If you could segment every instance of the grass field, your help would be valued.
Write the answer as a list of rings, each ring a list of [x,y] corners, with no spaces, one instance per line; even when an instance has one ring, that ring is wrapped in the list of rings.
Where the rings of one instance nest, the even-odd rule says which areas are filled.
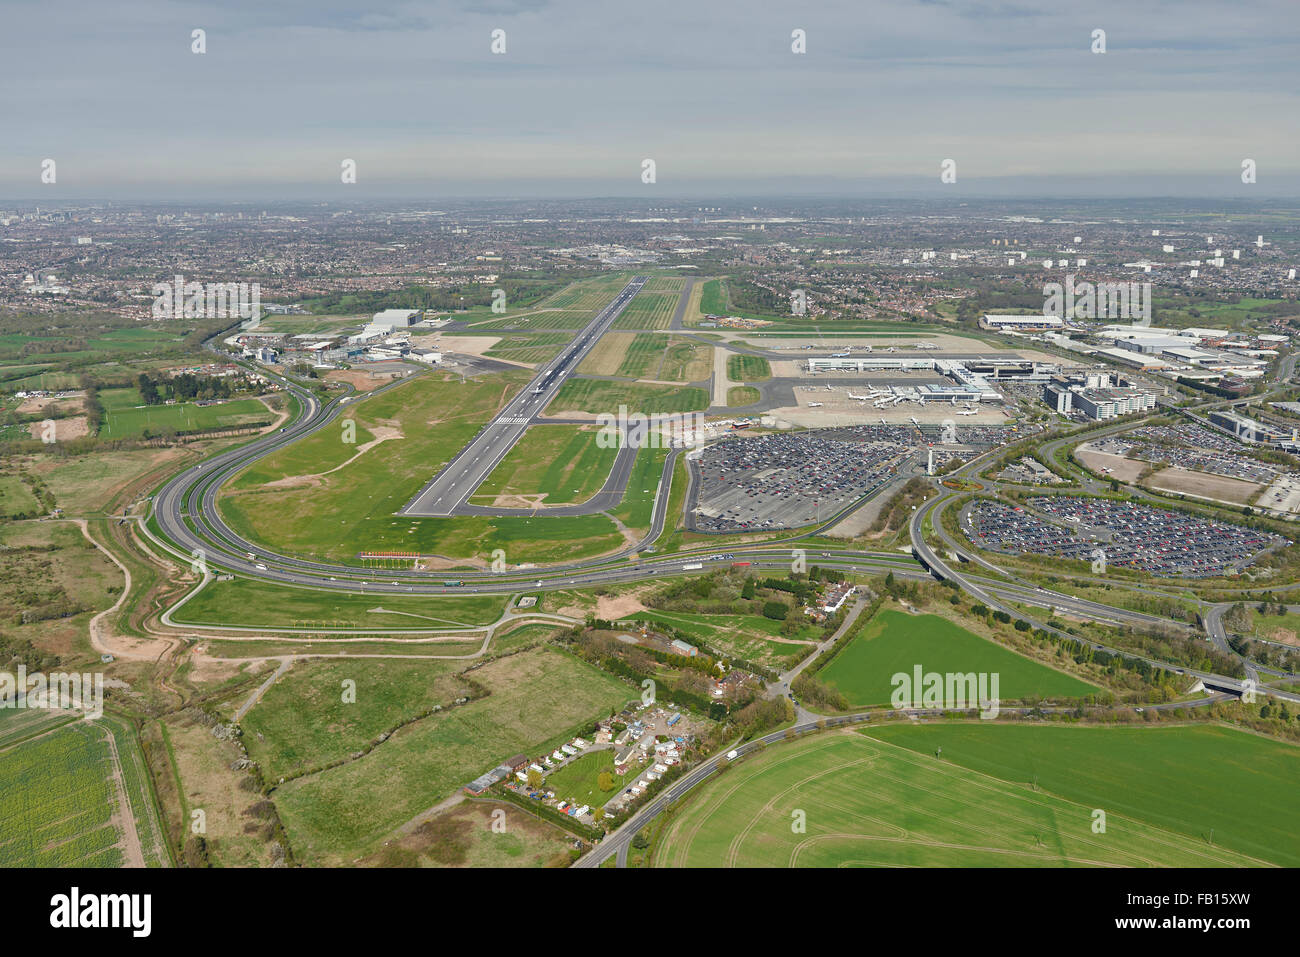
[[[890,677],[901,672],[910,676],[918,663],[926,672],[999,673],[999,692],[1002,700],[1024,699],[1033,696],[1051,699],[1081,697],[1097,692],[1097,688],[1069,675],[1058,672],[977,636],[945,618],[934,615],[913,615],[893,609],[881,611],[867,623],[817,676],[824,683],[839,690],[853,706],[888,703],[894,688]]]
[[[499,317],[487,312],[487,318],[466,317],[474,330],[513,329],[542,330],[557,330],[561,329],[575,331],[582,329],[591,319],[595,312],[563,309],[553,310],[548,309],[522,313],[513,316]],[[566,341],[571,341],[572,336],[566,336]]]
[[[571,337],[561,333],[540,333],[507,335],[483,353],[487,356],[523,363],[538,363],[550,361],[558,354],[565,344],[571,341]]]
[[[631,301],[613,325],[614,329],[645,330],[657,330],[666,329],[670,326],[672,315],[680,299],[680,289],[674,292],[651,292],[644,289]]]
[[[1230,866],[1258,863],[1218,843],[1213,847],[1197,836],[1178,833],[1112,806],[1104,835],[1092,833],[1094,803],[1069,799],[967,769],[944,759],[852,732],[839,732],[772,746],[722,773],[697,790],[664,832],[653,857],[656,867],[843,867],[906,866],[935,867]],[[1022,729],[975,727],[972,732],[986,734]],[[948,732],[959,729],[922,727],[914,730]],[[1030,734],[1052,729],[1024,728]],[[1093,756],[1104,762],[1104,750]]]
[[[29,486],[16,475],[0,475],[0,519],[19,515],[39,514],[40,509],[39,503]]]
[[[299,662],[287,672],[241,720],[246,746],[270,779],[293,775],[342,759],[374,742],[378,736],[437,705],[450,706],[459,696],[470,694],[469,686],[454,675],[468,665],[464,662],[357,659]],[[347,701],[343,692],[349,688],[354,692]]]
[[[532,497],[543,496],[542,502],[548,505],[584,502],[599,490],[609,476],[618,450],[598,446],[598,431],[567,425],[534,425],[529,428],[520,440],[488,477],[470,500],[476,504],[491,504],[499,496],[523,495]]]
[[[676,387],[570,378],[566,381],[545,412],[550,416],[575,411],[616,414],[620,405],[626,405],[630,413],[646,414],[702,411],[708,407],[708,393],[703,389],[692,387]]]
[[[673,338],[669,344],[658,371],[651,374],[651,378],[669,381],[696,382],[707,380],[712,372],[713,346],[691,340]]]
[[[614,773],[614,750],[607,749],[584,755],[545,777],[545,788],[553,791],[558,799],[581,805],[585,804],[595,809],[601,808],[610,800],[620,793],[623,779]],[[600,791],[598,779],[602,772],[610,772],[614,787],[608,791]]]
[[[707,315],[726,315],[728,310],[725,288],[722,280],[709,280],[703,284],[699,305],[700,313]]]
[[[727,407],[743,407],[759,401],[761,394],[758,389],[750,386],[735,386],[728,389],[727,396]]]
[[[1036,784],[1038,791],[1105,811],[1112,820],[1116,814],[1187,836],[1209,850],[1232,851],[1291,868],[1300,865],[1300,835],[1294,827],[1295,784],[1300,778],[1300,748],[1239,730],[1215,726],[1134,727],[1129,728],[984,726],[963,723],[955,725],[889,726],[869,731],[878,740],[930,756],[941,745],[943,760],[1011,783],[1021,790]],[[1213,833],[1214,849],[1205,844]]]
[[[541,820],[509,803],[480,799],[466,802],[444,810],[362,862],[363,866],[397,867],[558,868],[570,866],[573,853],[572,836],[557,826]]]
[[[270,424],[276,417],[263,403],[255,399],[240,399],[203,406],[191,402],[172,405],[142,406],[137,388],[104,389],[99,395],[105,411],[104,422],[99,433],[101,438],[117,439],[159,434],[165,432],[189,432],[212,429],[231,428]]]
[[[471,673],[489,696],[437,713],[406,726],[367,755],[322,772],[293,779],[273,794],[297,855],[316,864],[341,863],[373,850],[393,829],[443,800],[470,780],[517,752],[533,755],[567,737],[577,725],[603,717],[637,695],[635,689],[554,648],[540,647],[494,661]]]
[[[629,620],[647,620],[694,636],[724,656],[752,661],[777,669],[788,667],[806,656],[812,650],[812,645],[773,640],[784,637],[780,633],[782,623],[759,615],[714,615],[652,610],[636,612]],[[810,642],[822,639],[822,629],[808,622],[789,638],[795,641]]]
[[[727,360],[727,372],[730,379],[737,382],[750,382],[763,381],[771,378],[771,369],[770,364],[766,358],[741,354],[729,356]]]
[[[223,490],[218,503],[224,518],[241,536],[301,556],[355,563],[362,551],[407,551],[486,561],[495,548],[504,548],[511,563],[590,557],[611,550],[624,542],[613,523],[601,515],[537,518],[489,518],[409,519],[394,515],[530,377],[526,370],[512,370],[464,381],[437,371],[415,378],[395,388],[347,407],[357,427],[356,444],[344,444],[335,428],[324,429],[254,463]],[[380,434],[388,438],[362,451],[358,450]]]
[[[0,710],[0,867],[118,867],[127,861],[120,846],[127,818],[140,840],[145,865],[162,863],[165,853],[158,841],[161,835],[134,738],[111,718],[58,724],[65,718],[45,712]],[[128,806],[122,806],[114,774],[119,775]],[[121,764],[115,764],[110,738],[115,742]]]
[[[285,586],[242,577],[229,581],[212,581],[173,615],[178,623],[220,626],[325,628],[444,629],[488,624],[496,620],[504,610],[504,599],[492,596],[408,597],[383,594],[345,593]],[[375,569],[376,580],[385,580],[383,569]]]

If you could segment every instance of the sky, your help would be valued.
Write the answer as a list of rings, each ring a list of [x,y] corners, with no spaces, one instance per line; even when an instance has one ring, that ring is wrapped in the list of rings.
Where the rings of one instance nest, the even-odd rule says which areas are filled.
[[[819,195],[1300,197],[1300,0],[1100,0],[1091,3],[930,0],[776,3],[769,0],[498,0],[404,3],[327,0],[227,0],[0,0],[0,198],[288,198]],[[1256,183],[1240,182],[1245,159],[1256,160]],[[955,161],[956,182],[941,183],[941,163]],[[343,160],[356,163],[356,183],[341,182]],[[795,29],[806,32],[806,53],[791,52]],[[55,160],[55,183],[40,181],[45,159]],[[505,53],[492,53],[492,31],[504,30]],[[195,29],[205,30],[206,53],[192,52]],[[1106,53],[1094,53],[1094,30],[1104,30]],[[654,160],[655,183],[642,182],[646,159]]]

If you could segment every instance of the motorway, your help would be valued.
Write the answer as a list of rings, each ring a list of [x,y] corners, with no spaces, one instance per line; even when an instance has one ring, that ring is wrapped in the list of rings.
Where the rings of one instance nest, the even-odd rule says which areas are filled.
[[[634,277],[618,294],[575,338],[556,360],[536,376],[528,386],[502,408],[474,439],[468,444],[400,510],[399,514],[407,516],[450,516],[459,513],[469,497],[514,446],[526,430],[558,393],[566,376],[577,367],[644,285],[649,277]],[[630,459],[624,467],[630,472]]]

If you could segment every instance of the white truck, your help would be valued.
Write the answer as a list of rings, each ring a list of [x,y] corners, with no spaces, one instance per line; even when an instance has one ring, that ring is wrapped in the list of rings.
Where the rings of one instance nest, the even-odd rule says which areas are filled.
[[[738,756],[738,751],[733,749],[734,750],[729,751],[726,756],[727,760],[735,760]]]
[[[682,570],[685,571],[697,570],[701,570],[703,567],[702,563],[691,563],[683,565]]]

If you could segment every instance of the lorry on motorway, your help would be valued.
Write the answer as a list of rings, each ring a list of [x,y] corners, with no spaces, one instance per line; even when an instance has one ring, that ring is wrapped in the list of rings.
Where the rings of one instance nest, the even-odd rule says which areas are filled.
[[[749,567],[752,563],[748,561],[736,561],[732,562],[732,568]]]
[[[446,587],[458,587],[463,586],[463,582],[459,580],[445,580],[442,584]]]
[[[729,751],[726,756],[727,760],[735,760],[738,756],[738,751],[733,749],[734,750]]]
[[[686,564],[682,566],[682,570],[686,571],[695,570],[701,570],[703,567],[702,563],[692,563]]]

